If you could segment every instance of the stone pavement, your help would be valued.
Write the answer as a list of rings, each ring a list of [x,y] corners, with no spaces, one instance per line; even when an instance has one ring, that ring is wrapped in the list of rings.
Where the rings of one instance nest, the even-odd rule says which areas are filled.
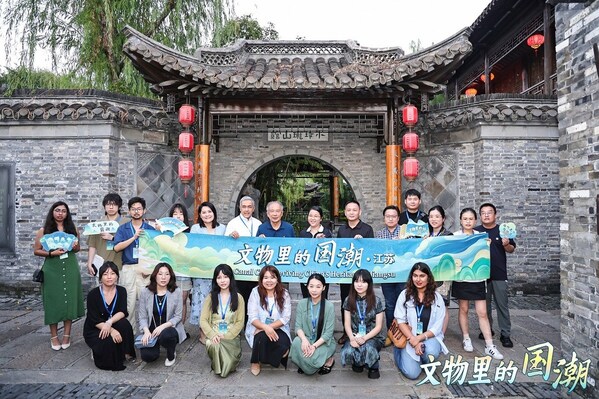
[[[341,366],[338,353],[335,367],[330,375],[301,376],[291,361],[288,370],[263,367],[262,373],[256,377],[249,372],[250,349],[244,339],[242,360],[239,369],[224,379],[213,374],[204,347],[198,342],[198,327],[187,325],[191,338],[178,347],[176,365],[170,369],[164,366],[164,352],[159,360],[151,364],[141,362],[128,365],[126,370],[119,372],[97,370],[90,358],[90,351],[82,337],[83,318],[74,323],[72,335],[73,343],[69,349],[56,352],[50,349],[49,329],[43,325],[43,312],[40,299],[32,297],[23,299],[0,298],[0,398],[170,398],[218,398],[267,396],[271,398],[307,397],[314,396],[324,397],[371,398],[392,396],[396,398],[472,398],[477,397],[542,398],[578,397],[573,393],[568,395],[566,389],[553,389],[550,384],[555,379],[555,375],[546,382],[539,376],[530,377],[521,372],[526,347],[549,342],[555,347],[554,363],[561,359],[560,342],[559,296],[545,298],[528,296],[511,298],[514,349],[503,348],[497,343],[507,362],[512,359],[519,371],[513,383],[501,382],[478,384],[456,383],[446,384],[440,371],[450,355],[461,356],[469,365],[466,381],[473,381],[474,356],[484,357],[484,342],[477,339],[478,330],[473,308],[470,313],[471,335],[475,349],[474,353],[466,353],[462,349],[457,316],[457,306],[452,303],[446,342],[451,354],[440,358],[441,364],[435,375],[441,384],[434,386],[428,382],[417,387],[417,381],[411,381],[401,376],[394,365],[391,347],[381,351],[381,379],[369,380],[365,373],[357,374]],[[332,286],[331,298],[338,310],[340,305],[338,288]],[[291,283],[291,292],[294,303],[300,298],[299,285]],[[493,382],[498,361],[493,361],[487,377]],[[336,330],[341,332],[341,322],[338,316]]]

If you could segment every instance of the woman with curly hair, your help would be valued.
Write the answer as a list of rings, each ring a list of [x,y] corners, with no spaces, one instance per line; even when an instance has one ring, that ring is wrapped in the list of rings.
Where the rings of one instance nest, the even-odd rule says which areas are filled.
[[[403,375],[410,379],[417,379],[421,371],[420,365],[430,363],[429,355],[436,359],[441,351],[447,355],[447,349],[443,342],[443,324],[446,312],[445,306],[442,296],[437,292],[433,274],[427,264],[418,261],[411,269],[407,282],[406,289],[401,292],[396,305],[394,314],[402,332],[409,339],[406,347],[402,349],[394,348],[394,359],[396,365]]]

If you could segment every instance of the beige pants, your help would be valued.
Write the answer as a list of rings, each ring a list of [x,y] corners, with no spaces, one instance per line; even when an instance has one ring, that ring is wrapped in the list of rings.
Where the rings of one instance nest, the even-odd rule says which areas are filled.
[[[132,264],[134,265],[124,265],[120,273],[119,284],[125,288],[127,292],[127,310],[129,314],[127,318],[133,327],[134,335],[139,330],[137,322],[137,310],[136,308],[137,300],[143,288],[147,286],[149,282],[149,276],[145,277],[141,274],[137,272],[138,265]]]

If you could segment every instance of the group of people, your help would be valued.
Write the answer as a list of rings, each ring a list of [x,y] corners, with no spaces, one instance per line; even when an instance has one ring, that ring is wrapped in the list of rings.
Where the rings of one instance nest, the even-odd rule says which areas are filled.
[[[262,364],[287,367],[289,357],[302,374],[329,374],[335,364],[336,343],[341,345],[341,365],[350,365],[355,373],[367,369],[369,378],[379,378],[379,351],[391,341],[384,339],[383,318],[388,330],[394,319],[408,340],[406,348],[394,348],[394,359],[399,370],[408,378],[416,379],[420,373],[420,365],[438,357],[441,352],[448,353],[443,340],[448,321],[447,300],[436,291],[438,286],[428,265],[419,262],[412,266],[406,283],[381,283],[384,299],[375,295],[373,278],[367,269],[359,269],[353,276],[351,284],[340,284],[343,334],[337,343],[333,335],[335,320],[334,306],[328,299],[328,286],[323,275],[313,273],[301,287],[303,298],[296,307],[295,337],[290,336],[291,299],[279,272],[273,265],[262,268],[257,282],[237,281],[230,266],[223,263],[215,267],[212,279],[178,276],[168,263],[158,263],[149,277],[138,271],[139,236],[155,228],[144,220],[146,205],[144,198],[134,197],[128,201],[129,220],[121,216],[122,200],[118,194],[108,194],[102,199],[106,220],[119,222],[118,231],[89,236],[88,274],[98,277],[98,284],[87,295],[87,313],[83,335],[98,369],[123,370],[127,361],[136,361],[136,347],[143,361],[150,362],[159,359],[161,346],[166,350],[165,367],[173,366],[176,360],[176,346],[190,337],[183,327],[189,315],[189,324],[199,325],[199,339],[206,347],[214,373],[224,377],[237,368],[241,357],[241,333],[245,328],[245,337],[251,349],[251,373],[258,376]],[[477,214],[473,208],[464,208],[460,214],[461,228],[453,234],[477,234],[484,231],[489,235],[491,258],[491,280],[453,282],[452,294],[459,302],[459,324],[462,331],[464,351],[473,351],[468,324],[469,301],[474,301],[486,354],[496,359],[504,358],[492,341],[491,300],[495,301],[503,346],[511,347],[507,286],[506,254],[515,251],[515,241],[499,237],[495,205],[487,203],[480,206],[482,225],[476,226]],[[46,324],[50,326],[52,350],[63,350],[69,348],[72,320],[84,316],[81,278],[75,254],[81,248],[77,240],[71,251],[43,249],[40,240],[44,235],[59,231],[79,236],[67,203],[57,202],[50,208],[43,228],[36,233],[34,254],[44,258],[42,292]],[[225,226],[217,221],[217,208],[208,201],[199,205],[197,222],[191,225],[185,205],[174,204],[167,215],[181,220],[191,233],[222,235],[233,237],[295,237],[293,226],[282,219],[284,206],[278,201],[268,202],[266,209],[267,218],[263,223],[252,216],[255,209],[254,199],[246,195],[239,202],[240,214]],[[401,226],[410,220],[428,222],[430,237],[452,234],[444,228],[445,212],[441,206],[433,206],[427,214],[420,209],[422,195],[412,188],[404,194],[405,211],[392,204],[383,210],[385,228],[375,233],[371,226],[362,221],[360,204],[353,200],[345,204],[346,223],[338,228],[337,237],[359,239],[399,239]],[[298,237],[319,239],[333,237],[332,231],[324,226],[322,209],[314,205],[307,214],[308,227],[301,230]],[[58,338],[58,324],[61,320],[64,324],[62,340]],[[187,313],[188,300],[192,306]]]

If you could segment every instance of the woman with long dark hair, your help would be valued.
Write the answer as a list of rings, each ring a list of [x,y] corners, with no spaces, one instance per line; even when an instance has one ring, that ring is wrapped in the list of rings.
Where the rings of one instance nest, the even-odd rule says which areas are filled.
[[[335,320],[334,305],[322,297],[326,289],[326,282],[323,275],[317,273],[311,275],[306,282],[310,297],[301,300],[297,305],[296,312],[295,331],[297,335],[291,346],[291,359],[298,367],[298,373],[311,375],[317,372],[322,375],[330,373],[335,362],[334,357],[336,343],[333,336]]]
[[[227,226],[218,222],[217,211],[215,206],[210,202],[204,202],[199,205],[197,222],[191,228],[190,232],[196,234],[224,235]],[[192,278],[192,295],[191,306],[190,323],[196,325],[200,325],[200,313],[203,308],[203,303],[211,291],[212,287],[211,279],[206,278]],[[202,344],[205,344],[206,338],[202,329],[200,329],[200,334],[199,339]]]
[[[382,330],[385,306],[383,300],[374,294],[373,280],[369,271],[365,269],[359,269],[354,273],[349,294],[343,304],[342,308],[345,313],[344,328],[348,338],[341,350],[342,365],[351,364],[354,372],[361,373],[366,366],[368,370],[368,378],[375,379],[380,378],[379,366],[380,352],[386,339],[382,334]]]
[[[286,367],[291,344],[290,335],[291,299],[281,280],[280,273],[276,267],[267,265],[262,268],[259,275],[258,286],[253,289],[250,295],[248,303],[248,320],[245,331],[245,335],[249,345],[252,349],[251,360],[251,373],[258,376],[261,369],[261,363],[269,364],[274,367],[278,367],[281,363]]]
[[[160,355],[160,346],[164,347],[168,353],[165,362],[165,366],[170,367],[175,364],[176,356],[176,345],[183,342],[186,338],[186,334],[182,321],[182,297],[181,290],[177,287],[175,274],[169,263],[161,262],[156,265],[150,277],[150,282],[147,287],[142,290],[138,305],[139,328],[143,332],[142,343],[144,347],[140,348],[140,354],[143,361],[150,362],[157,360]],[[152,346],[148,346],[152,338],[156,338],[156,343]]]
[[[79,237],[78,231],[73,221],[69,207],[65,202],[60,201],[53,204],[47,214],[43,228],[39,229],[36,234],[34,246],[34,255],[46,258],[42,267],[44,275],[44,280],[42,284],[42,297],[44,308],[44,323],[50,327],[51,337],[51,348],[56,351],[70,347],[71,343],[70,339],[72,320],[85,315],[80,271],[78,262],[75,254],[81,249],[78,239],[69,252],[64,249],[55,249],[47,251],[43,248],[40,240],[45,235],[59,231]],[[58,338],[58,324],[61,320],[64,324],[62,342]]]
[[[437,292],[434,277],[429,267],[426,263],[419,262],[414,264],[409,274],[405,290],[401,292],[397,302],[394,314],[402,332],[409,339],[406,347],[402,349],[394,348],[394,359],[396,365],[403,375],[410,379],[417,379],[421,371],[421,364],[427,364],[431,362],[429,355],[436,359],[441,351],[447,355],[447,349],[443,342],[444,337],[443,330],[443,324],[446,313],[446,309],[442,296]]]
[[[220,264],[214,270],[210,295],[205,298],[199,325],[206,335],[206,349],[211,361],[211,366],[214,373],[224,378],[231,372],[236,370],[241,358],[241,345],[240,334],[244,324],[245,316],[245,304],[243,298],[237,289],[236,282],[232,268],[226,264]]]
[[[132,326],[126,318],[128,314],[127,309],[127,293],[125,288],[117,285],[119,276],[119,270],[115,262],[107,261],[100,267],[98,272],[99,286],[91,290],[87,297],[87,315],[83,330],[83,335],[86,343],[92,350],[92,354],[95,365],[100,369],[117,371],[125,369],[124,362],[126,358],[132,361],[135,357],[134,338]]]
[[[183,306],[182,317],[182,322],[184,326],[187,317],[187,303],[192,286],[192,279],[189,277],[177,276],[178,285],[182,292],[182,302]],[[168,215],[170,217],[172,217],[182,222],[187,226],[188,230],[190,226],[190,222],[187,210],[183,204],[179,203],[175,203],[170,209]]]

